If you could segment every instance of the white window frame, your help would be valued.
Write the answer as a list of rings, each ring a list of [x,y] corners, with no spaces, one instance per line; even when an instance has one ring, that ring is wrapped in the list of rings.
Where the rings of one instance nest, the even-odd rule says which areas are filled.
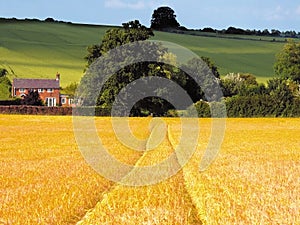
[[[46,103],[48,107],[52,107],[56,106],[56,98],[52,97],[47,97],[45,100]]]
[[[38,93],[43,93],[44,91],[44,89],[43,88],[39,88],[38,91]]]
[[[61,98],[61,104],[66,104],[67,102],[66,97],[62,97],[64,98]]]
[[[54,89],[52,88],[48,88],[47,91],[49,93],[53,93]]]
[[[22,93],[26,92],[25,91],[25,89],[23,88],[19,88],[19,92]]]

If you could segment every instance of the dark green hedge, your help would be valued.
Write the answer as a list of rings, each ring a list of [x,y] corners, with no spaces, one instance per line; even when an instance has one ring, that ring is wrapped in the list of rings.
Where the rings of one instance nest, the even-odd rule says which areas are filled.
[[[283,101],[278,101],[278,99],[268,95],[255,95],[251,96],[236,96],[225,99],[227,117],[239,117],[237,118],[246,117],[300,117],[300,99],[296,98],[290,101],[285,102]],[[199,101],[193,105],[198,113],[198,118],[207,118],[212,117],[211,112],[211,107],[215,107],[214,113],[214,117],[222,117],[222,110],[224,110],[219,103],[215,102],[209,103],[205,101]],[[177,117],[180,115],[175,111],[177,110],[173,110],[168,112],[167,116],[172,117]],[[191,107],[185,111],[184,116],[191,116]]]

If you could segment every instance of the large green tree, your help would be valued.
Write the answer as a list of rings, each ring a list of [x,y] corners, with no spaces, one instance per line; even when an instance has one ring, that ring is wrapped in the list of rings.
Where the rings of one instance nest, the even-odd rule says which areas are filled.
[[[218,86],[218,81],[220,77],[218,70],[214,63],[210,58],[206,57],[201,57],[201,59],[195,58],[190,60],[184,65],[181,67],[188,73],[184,73],[185,79],[184,88],[187,92],[193,101],[193,102],[197,102],[201,99],[204,100],[208,100],[207,97],[210,97],[218,99],[218,96],[214,96],[216,93],[216,86]],[[195,74],[198,80],[196,81],[188,74]],[[197,84],[201,84],[201,88],[199,85]]]
[[[176,19],[176,16],[174,10],[169,7],[165,6],[164,7],[160,7],[155,10],[154,11],[152,15],[151,24],[151,28],[157,30],[161,30],[165,28],[178,28],[180,25]]]
[[[156,76],[166,77],[167,72],[162,69],[157,70],[157,68],[164,68],[163,63],[159,63],[159,58],[164,57],[167,50],[157,43],[149,42],[138,42],[147,40],[154,35],[151,29],[147,28],[139,23],[139,21],[133,21],[123,24],[122,28],[115,28],[107,31],[100,44],[89,47],[86,59],[89,67],[81,81],[78,92],[84,100],[83,105],[97,105],[106,108],[111,109],[114,102],[117,96],[124,87],[138,79],[143,77]],[[137,102],[132,109],[132,114],[136,115],[140,115],[144,112],[155,114],[154,109],[160,115],[164,113],[160,110],[166,107],[159,107],[166,102],[154,97],[150,97]],[[146,58],[156,59],[150,62],[145,61]],[[125,100],[129,101],[132,96],[127,96]],[[123,65],[117,71],[115,70],[119,65]],[[96,91],[101,85],[101,91]],[[93,101],[97,98],[96,102]],[[119,46],[124,46],[123,48]]]
[[[152,30],[143,25],[137,20],[131,21],[127,23],[123,23],[121,28],[114,28],[107,31],[104,36],[101,43],[99,44],[89,46],[87,50],[89,52],[85,58],[87,62],[87,67],[89,66],[98,58],[109,51],[119,46],[127,44],[131,42],[139,41],[143,41],[148,39],[152,36],[154,36]]]
[[[113,108],[113,104],[118,103],[120,115],[128,115],[128,109],[124,110],[124,106],[129,102],[135,102],[131,109],[131,115],[138,116],[152,114],[158,116],[166,115],[167,111],[175,107],[162,98],[171,98],[177,95],[172,87],[167,85],[163,86],[157,83],[156,88],[151,96],[142,94],[150,93],[147,88],[153,86],[145,84],[142,89],[134,88],[134,92],[130,93],[123,90],[129,86],[136,83],[139,78],[146,78],[153,83],[152,77],[158,77],[168,79],[173,81],[187,91],[194,103],[204,96],[204,94],[199,86],[187,73],[197,74],[198,78],[197,82],[203,83],[203,87],[205,87],[208,94],[212,96],[214,87],[218,83],[213,81],[212,83],[202,75],[207,74],[215,75],[217,81],[219,74],[217,68],[212,61],[208,58],[203,57],[202,60],[196,59],[189,61],[187,65],[176,65],[176,56],[170,52],[159,43],[144,41],[153,35],[152,31],[139,23],[138,20],[124,24],[121,28],[110,29],[105,35],[101,43],[90,47],[86,59],[89,66],[79,86],[78,92],[82,105],[92,106],[96,105],[110,110]],[[184,102],[178,107],[183,110],[191,104],[187,102]],[[137,100],[135,96],[147,96]],[[123,97],[119,99],[120,94],[124,93]],[[165,63],[161,62],[162,58]]]
[[[276,75],[278,75],[284,78],[289,78],[295,81],[300,82],[300,42],[296,42],[292,40],[289,40],[287,44],[285,44],[282,50],[278,53],[276,57],[276,61],[274,67]]]

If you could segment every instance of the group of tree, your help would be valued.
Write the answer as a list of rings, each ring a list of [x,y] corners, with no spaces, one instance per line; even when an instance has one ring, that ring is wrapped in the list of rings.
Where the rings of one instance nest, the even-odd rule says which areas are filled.
[[[300,33],[293,30],[289,31],[280,31],[277,29],[272,29],[270,30],[266,29],[260,30],[252,29],[254,30],[238,28],[230,26],[226,29],[218,30],[219,29],[214,29],[210,27],[206,27],[202,29],[198,29],[198,31],[219,34],[225,34],[246,35],[265,36],[276,37],[280,37],[293,38],[300,37]],[[188,29],[180,25],[178,21],[176,20],[176,16],[174,10],[167,6],[163,6],[158,8],[153,12],[151,22],[151,29],[158,30],[167,31],[171,28],[172,29],[183,30],[187,31]]]
[[[231,73],[220,79],[220,83],[223,93],[228,115],[230,117],[262,117],[266,116],[273,117],[300,117],[300,43],[290,40],[277,55],[274,67],[276,77],[267,81],[267,84],[259,83],[256,80],[255,76],[248,74]],[[200,118],[210,116],[210,103],[201,100],[194,104],[198,110]]]
[[[19,19],[14,17],[12,18],[4,18],[0,17],[0,23],[3,22],[5,23],[10,22],[39,22],[44,23],[42,22],[53,23],[59,23],[72,24],[72,22],[68,22],[60,20],[57,20],[51,17],[47,17],[47,18],[43,20],[35,18],[31,18]]]
[[[146,90],[139,90],[130,94],[126,93],[119,99],[120,93],[130,84],[135,84],[141,78],[161,77],[173,81],[186,91],[198,111],[199,116],[211,116],[210,108],[212,104],[218,104],[218,101],[225,100],[228,116],[233,117],[276,116],[300,116],[300,43],[289,41],[278,55],[274,67],[277,78],[270,79],[266,84],[258,83],[252,74],[245,74],[233,73],[221,78],[217,68],[212,60],[206,57],[196,58],[190,60],[183,65],[175,66],[176,57],[158,42],[144,42],[155,35],[152,29],[161,30],[172,28],[177,29],[181,28],[172,9],[168,7],[160,7],[153,12],[151,23],[151,28],[147,28],[137,20],[123,23],[121,27],[111,29],[106,32],[100,43],[88,47],[88,52],[85,58],[86,62],[85,74],[79,84],[73,83],[64,89],[65,93],[73,96],[77,89],[77,101],[83,106],[96,106],[107,111],[112,110],[116,101],[122,106],[129,102],[135,100],[135,96],[147,91],[147,83],[144,84]],[[176,115],[174,106],[165,99],[157,96],[168,96],[176,94],[168,86],[155,89],[156,96],[148,96],[137,101],[130,110],[129,114],[133,116],[146,116],[151,114],[157,116]],[[22,104],[43,105],[37,92],[31,92],[22,100]],[[256,31],[250,31],[231,27],[223,32],[239,34],[256,34],[270,35],[266,30],[262,32]],[[214,88],[220,86],[224,96],[215,95]],[[203,75],[209,71],[215,77],[209,81]],[[186,109],[190,107],[190,103],[182,102],[181,109]],[[6,76],[7,70],[0,70],[0,78]],[[122,111],[122,107],[119,109],[119,115],[128,115],[128,111]],[[282,34],[277,30],[272,30],[271,35],[278,35]],[[204,28],[204,32],[218,32],[210,28]],[[197,75],[195,79],[190,76],[191,72]],[[206,96],[213,96],[209,100]],[[202,87],[205,86],[205,94]],[[201,83],[201,87],[197,84]]]
[[[206,66],[210,69],[215,77],[215,81],[221,87],[226,105],[228,115],[233,117],[250,116],[291,116],[300,115],[299,99],[300,93],[299,87],[300,77],[300,44],[293,41],[289,41],[277,56],[277,60],[274,67],[277,77],[268,81],[266,85],[257,82],[255,76],[248,74],[229,74],[221,79],[217,68],[210,58],[202,57],[201,60],[193,59],[181,66],[185,70],[179,69],[174,66],[157,61],[132,63],[131,60],[142,55],[151,55],[152,60],[154,58],[158,59],[171,56],[167,49],[158,44],[151,43],[151,46],[147,45],[138,45],[142,48],[141,52],[135,52],[134,48],[121,52],[116,51],[111,57],[127,66],[119,69],[111,76],[111,58],[100,57],[105,61],[94,64],[100,56],[104,56],[114,48],[138,41],[143,41],[148,39],[154,35],[151,29],[145,27],[136,20],[128,23],[124,23],[121,28],[114,28],[107,31],[103,38],[101,43],[89,47],[86,59],[88,68],[86,74],[82,79],[79,88],[80,96],[86,101],[82,104],[87,106],[95,104],[100,107],[111,110],[118,95],[128,84],[133,83],[140,78],[157,76],[169,79],[175,82],[188,93],[199,112],[199,116],[209,116],[212,102],[207,99],[203,91],[196,81],[183,71],[200,70],[199,77],[204,69],[201,63],[205,62]],[[174,107],[167,101],[158,97],[147,97],[137,102],[130,111],[130,115],[137,116],[145,116],[151,114],[157,116],[170,115]],[[94,91],[100,83],[102,88],[98,94],[95,101],[88,101],[95,98]],[[168,94],[166,89],[159,88],[157,92]],[[125,102],[134,97],[126,95]],[[109,74],[110,76],[106,79],[102,74]],[[183,102],[182,108],[189,108]],[[212,89],[215,84],[211,84]],[[202,80],[203,84],[207,81]],[[159,15],[156,11],[155,15]],[[92,68],[95,67],[95,72]]]
[[[176,57],[160,44],[153,42],[137,42],[146,40],[154,35],[151,29],[145,27],[137,20],[126,23],[120,28],[114,28],[107,31],[103,38],[101,43],[88,47],[88,54],[85,58],[87,62],[87,68],[85,76],[81,80],[78,91],[80,98],[85,100],[81,104],[88,106],[96,105],[107,109],[112,109],[114,101],[123,88],[141,78],[161,77],[173,81],[186,91],[194,102],[205,97],[197,82],[190,77],[185,71],[204,71],[208,66],[216,77],[214,81],[217,82],[217,78],[220,76],[215,65],[209,58],[203,57],[200,59],[191,59],[185,65],[181,65],[185,70],[178,69],[171,61]],[[151,114],[157,116],[161,116],[166,115],[168,111],[175,108],[169,102],[157,96],[170,96],[175,93],[168,87],[154,89],[156,96],[144,98],[137,102],[130,111],[130,115],[139,116]],[[127,95],[123,102],[128,102],[136,96]],[[116,71],[113,71],[114,67],[119,64],[126,65]],[[100,85],[102,88],[98,95],[95,96],[95,91]],[[186,102],[182,102],[180,107],[185,108],[189,106]],[[127,46],[119,51],[117,47]],[[214,86],[213,81],[206,86]],[[146,90],[136,90],[142,92],[146,92]],[[161,59],[169,63],[163,63]],[[140,50],[135,50],[137,46]],[[109,57],[106,57],[109,53]]]
[[[270,30],[266,29],[262,30],[255,30],[245,29],[233,27],[231,26],[226,29],[218,30],[219,29],[214,29],[210,27],[206,27],[202,29],[199,29],[199,31],[203,32],[219,34],[226,34],[245,35],[264,36],[276,37],[280,37],[293,38],[300,37],[300,32],[297,33],[296,31],[280,31],[276,29],[272,29]]]

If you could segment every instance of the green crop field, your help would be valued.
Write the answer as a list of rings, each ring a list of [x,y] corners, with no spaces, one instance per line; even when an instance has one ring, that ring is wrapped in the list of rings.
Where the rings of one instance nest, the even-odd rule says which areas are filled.
[[[75,81],[79,81],[83,73],[85,63],[84,58],[87,46],[99,42],[105,31],[110,28],[103,26],[84,26],[55,23],[27,22],[8,22],[0,24],[0,67],[4,67],[15,74],[15,77],[46,78],[55,77],[56,72],[60,72],[62,76],[61,85],[65,86],[71,82]]]
[[[181,45],[191,50],[200,56],[211,57],[218,67],[222,76],[232,72],[251,73],[255,75],[260,82],[264,82],[269,78],[274,76],[273,67],[275,60],[275,56],[280,50],[284,44],[279,42],[274,42],[239,39],[241,40],[222,38],[197,36],[178,34],[166,33],[158,32],[155,39],[169,41]]]
[[[55,76],[56,72],[61,72],[61,86],[63,87],[75,81],[78,82],[83,74],[85,63],[84,58],[87,52],[86,49],[88,45],[99,43],[106,30],[111,27],[105,26],[77,25],[62,23],[50,23],[30,21],[11,21],[0,23],[0,66],[5,68],[10,72],[9,79],[16,77],[25,78],[50,78]],[[263,82],[274,75],[273,70],[275,55],[282,47],[283,43],[278,42],[250,40],[240,40],[224,38],[208,37],[159,32],[155,32],[155,36],[151,39],[173,42],[189,49],[201,56],[211,57],[218,67],[221,75],[225,75],[230,72],[236,72],[251,73],[258,77],[258,81]]]

